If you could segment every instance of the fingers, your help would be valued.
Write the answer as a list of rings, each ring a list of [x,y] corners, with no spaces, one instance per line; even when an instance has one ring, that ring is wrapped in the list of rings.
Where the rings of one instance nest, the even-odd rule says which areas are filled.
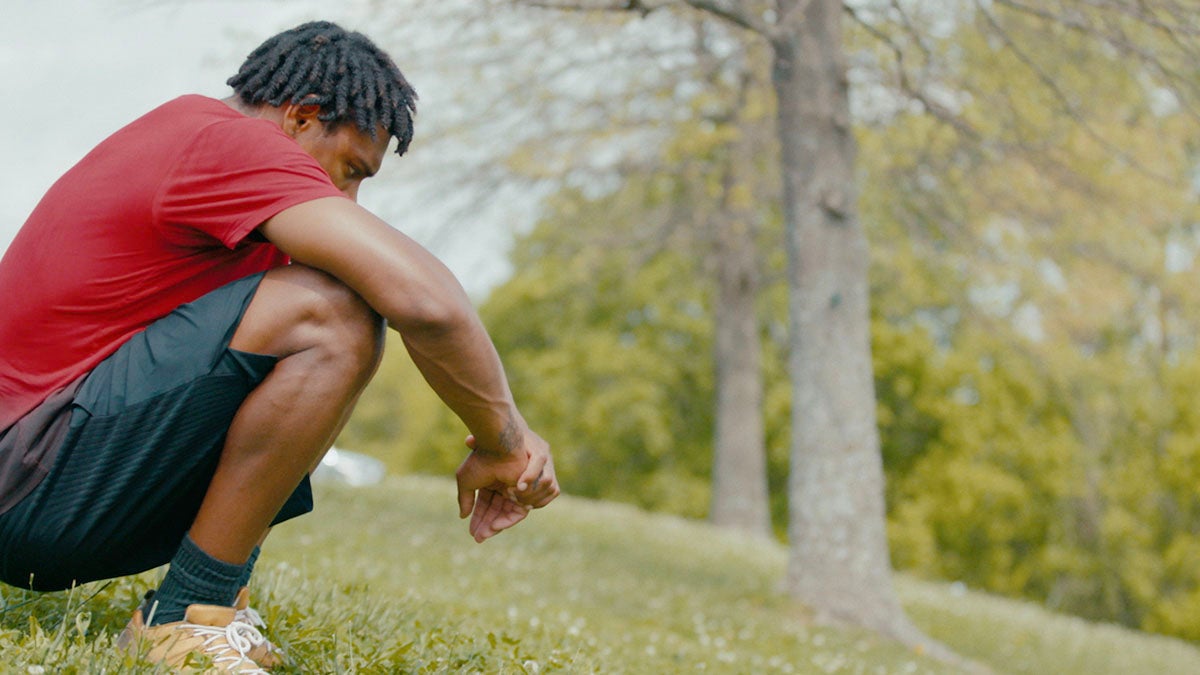
[[[469,531],[478,543],[494,534],[490,529],[489,524],[495,517],[496,513],[500,507],[497,503],[495,491],[485,489],[479,491],[476,501],[476,506],[469,525]]]
[[[480,490],[475,509],[469,529],[475,540],[479,543],[518,523],[525,518],[529,508],[515,503],[496,490],[491,488]]]
[[[469,532],[477,542],[481,542],[518,523],[526,517],[531,509],[544,507],[560,494],[548,444],[535,433],[526,429],[525,452],[502,456],[488,455],[478,451],[474,435],[466,436],[465,445],[472,451],[456,472],[460,518],[470,517]]]
[[[560,489],[552,473],[549,477],[542,475],[528,490],[515,492],[513,496],[515,500],[524,505],[534,508],[541,508],[547,505],[560,494]]]
[[[484,515],[487,511],[487,509],[492,507],[492,499],[491,492],[486,490],[480,490],[479,496],[475,498],[475,512],[470,515],[470,524],[466,527],[471,536],[475,538],[476,542],[483,542],[479,537],[480,527],[484,521]]]
[[[531,460],[526,470],[523,474],[517,490],[514,494],[514,498],[521,503],[536,508],[541,508],[547,505],[560,494],[560,489],[556,478],[552,461],[546,456],[539,461]],[[525,478],[536,468],[537,472],[530,479]]]
[[[528,460],[518,479],[515,497],[520,503],[536,508],[544,507],[560,494],[559,488],[555,474],[549,446],[537,433],[529,431],[525,437]]]
[[[491,523],[492,534],[496,534],[513,526],[525,519],[529,512],[529,507],[517,504],[508,500],[503,500],[505,505],[500,511],[495,519]]]
[[[460,511],[459,515],[461,519],[471,515],[476,505],[476,492],[477,486],[474,469],[469,460],[462,463],[456,472],[457,496]]]
[[[476,505],[475,492],[474,490],[464,486],[461,480],[459,480],[457,496],[460,510],[460,519],[471,515]]]
[[[533,456],[518,479],[517,486],[518,492],[525,492],[530,490],[530,485],[533,484],[535,489],[537,484],[542,477],[544,468],[548,461],[548,456]]]

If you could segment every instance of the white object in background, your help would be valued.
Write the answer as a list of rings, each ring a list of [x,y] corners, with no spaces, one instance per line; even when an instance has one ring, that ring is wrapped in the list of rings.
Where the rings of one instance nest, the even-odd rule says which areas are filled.
[[[312,475],[313,482],[335,483],[358,487],[375,484],[382,480],[386,472],[384,464],[379,460],[360,453],[345,450],[334,447],[329,450]]]

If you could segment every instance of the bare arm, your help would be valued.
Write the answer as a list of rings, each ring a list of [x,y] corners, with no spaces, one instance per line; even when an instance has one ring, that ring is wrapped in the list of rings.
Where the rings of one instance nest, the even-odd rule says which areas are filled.
[[[529,429],[513,401],[498,354],[461,285],[445,265],[416,242],[350,200],[334,197],[306,202],[283,211],[260,226],[261,233],[296,262],[325,271],[352,288],[398,331],[418,368],[439,397],[459,416],[473,435],[472,453],[459,471],[460,515],[469,515],[475,503],[475,490],[491,489],[477,483],[491,479],[514,489],[521,503],[539,508],[559,494],[547,444]],[[494,534],[480,523],[485,538]],[[472,533],[481,538],[473,518]]]

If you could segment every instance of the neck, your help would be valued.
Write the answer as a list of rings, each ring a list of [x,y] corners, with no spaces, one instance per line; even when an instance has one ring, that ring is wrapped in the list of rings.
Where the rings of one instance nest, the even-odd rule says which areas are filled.
[[[280,110],[274,106],[264,105],[255,106],[244,103],[236,94],[221,100],[228,106],[244,115],[254,118],[262,118],[277,121],[282,115]]]

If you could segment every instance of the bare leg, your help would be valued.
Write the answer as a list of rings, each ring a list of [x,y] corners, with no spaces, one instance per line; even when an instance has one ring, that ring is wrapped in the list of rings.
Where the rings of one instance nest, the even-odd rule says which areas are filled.
[[[343,428],[349,420],[354,407],[357,404],[358,396],[356,396],[347,409],[331,437],[330,448]],[[315,471],[327,452],[329,447],[317,456],[308,470],[310,473]],[[271,529],[269,526],[259,538],[256,543],[257,546],[262,546],[270,533]]]
[[[383,322],[357,295],[326,274],[296,264],[267,273],[231,342],[232,349],[281,357],[273,371],[246,399],[231,424],[218,466],[190,533],[194,542],[213,558],[235,564],[243,563],[263,537],[275,515],[306,473],[318,463],[349,416],[350,411],[378,365],[383,343]]]

